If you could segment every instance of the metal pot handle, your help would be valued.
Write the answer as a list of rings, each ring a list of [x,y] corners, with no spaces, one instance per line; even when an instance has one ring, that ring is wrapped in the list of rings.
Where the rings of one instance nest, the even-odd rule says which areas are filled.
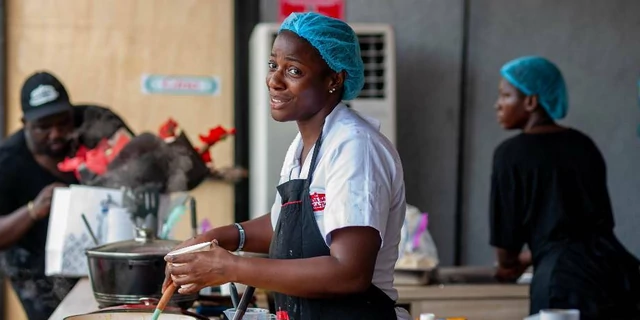
[[[146,297],[138,299],[140,302],[147,306],[154,306],[158,304],[159,303],[159,299],[155,298]]]
[[[157,237],[154,233],[154,229],[140,228],[136,227],[136,233],[135,240],[139,242],[146,243],[151,242],[157,239]]]

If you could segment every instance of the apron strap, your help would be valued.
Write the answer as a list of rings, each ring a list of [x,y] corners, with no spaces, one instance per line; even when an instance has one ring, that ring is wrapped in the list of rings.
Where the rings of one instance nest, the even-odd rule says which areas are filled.
[[[314,174],[317,162],[317,157],[319,153],[319,151],[321,147],[323,130],[321,130],[318,138],[314,146],[314,148],[311,160],[307,179],[306,184],[307,187],[309,187],[312,181],[313,175]]]

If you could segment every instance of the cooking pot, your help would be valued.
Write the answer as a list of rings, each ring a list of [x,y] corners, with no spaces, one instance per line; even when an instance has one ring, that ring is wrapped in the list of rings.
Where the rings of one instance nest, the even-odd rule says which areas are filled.
[[[86,250],[86,254],[88,259],[89,273],[95,298],[101,308],[126,304],[136,304],[144,298],[162,298],[161,290],[165,275],[165,265],[164,256],[180,243],[179,241],[157,239],[153,230],[145,229],[137,229],[136,239],[111,243]],[[169,305],[187,309],[192,306],[199,294],[185,295],[177,293],[170,300]]]
[[[157,299],[142,299],[144,304],[134,304],[111,307],[102,309],[98,311],[86,314],[65,317],[64,320],[151,320],[158,301]],[[163,311],[159,319],[166,320],[208,320],[208,318],[191,312],[168,306]]]

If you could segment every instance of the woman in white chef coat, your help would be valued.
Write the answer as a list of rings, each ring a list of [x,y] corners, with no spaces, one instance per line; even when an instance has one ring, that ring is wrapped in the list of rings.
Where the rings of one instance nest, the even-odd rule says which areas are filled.
[[[410,319],[407,311],[395,307],[397,292],[393,286],[393,270],[397,259],[401,228],[405,217],[405,192],[401,162],[393,145],[380,133],[378,124],[361,116],[340,101],[354,99],[363,87],[364,71],[358,39],[353,30],[345,22],[314,13],[294,13],[283,22],[273,46],[266,83],[270,93],[272,117],[279,122],[296,121],[299,131],[285,157],[275,201],[270,213],[247,222],[217,228],[183,243],[180,247],[217,239],[211,251],[167,257],[166,261],[184,265],[174,266],[168,263],[167,272],[175,277],[175,286],[194,285],[179,289],[180,293],[195,293],[204,287],[236,282],[275,292],[276,310],[286,311],[292,319]],[[268,252],[270,259],[235,256],[228,251]],[[172,283],[168,275],[164,288]]]

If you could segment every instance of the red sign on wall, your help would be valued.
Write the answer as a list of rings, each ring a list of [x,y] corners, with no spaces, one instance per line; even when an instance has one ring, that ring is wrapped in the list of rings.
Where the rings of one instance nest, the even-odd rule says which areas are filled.
[[[344,0],[279,0],[279,21],[281,22],[293,12],[308,12],[310,11],[317,12],[324,15],[342,20],[344,20]]]

